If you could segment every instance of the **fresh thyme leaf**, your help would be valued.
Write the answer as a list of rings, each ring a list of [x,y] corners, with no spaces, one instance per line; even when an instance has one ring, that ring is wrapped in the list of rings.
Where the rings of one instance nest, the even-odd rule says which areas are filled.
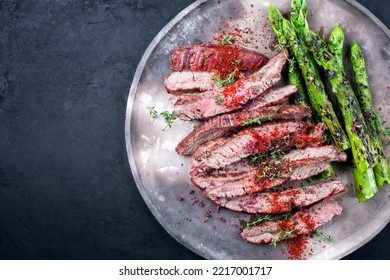
[[[267,167],[265,167],[262,169],[262,173],[261,174],[257,174],[256,176],[258,179],[262,179],[267,177],[267,172],[269,171],[269,167],[265,166]]]
[[[252,42],[248,39],[247,39],[243,42],[247,44],[251,43]]]
[[[262,115],[256,116],[243,120],[241,125],[244,126],[253,125],[251,124],[256,124],[261,125],[262,122],[260,121],[264,120],[268,120],[268,121],[272,120],[272,116],[269,114],[264,114]]]
[[[279,148],[279,149],[274,150],[270,152],[269,151],[269,156],[274,159],[278,158],[280,156],[285,154],[283,149]]]
[[[284,219],[288,219],[288,218],[292,217],[292,213],[290,212],[288,213],[286,213],[282,214],[282,218]]]
[[[221,79],[223,78],[219,75],[218,75],[214,77],[214,81],[218,87],[221,87],[226,86],[234,82],[235,80],[235,74],[237,70],[237,69],[230,73],[229,73],[225,79]]]
[[[261,123],[262,117],[260,116],[255,116],[255,117],[244,119],[246,120],[243,120],[241,125],[244,126],[252,125],[253,124],[257,124],[261,125]]]
[[[233,44],[234,38],[232,35],[228,35],[226,36],[222,39],[221,44],[222,46],[226,45],[230,44],[229,45]]]
[[[177,115],[173,112],[164,111],[159,114],[162,115],[167,125],[162,129],[164,130],[168,128],[168,127],[171,128],[172,124],[175,119],[177,119]]]
[[[147,107],[147,110],[148,108],[150,115],[153,117],[151,118],[156,118],[158,117],[158,113],[155,109],[155,106],[150,106],[152,107]]]
[[[276,236],[270,244],[271,246],[276,247],[278,242],[288,237],[291,237],[296,230],[296,228],[292,228],[291,230],[280,230],[277,234]]]
[[[248,222],[246,225],[247,228],[251,228],[257,225],[266,221],[273,221],[272,216],[267,214],[267,215],[260,217],[255,220],[251,222]]]
[[[224,100],[221,96],[217,95],[216,97],[215,95],[215,100],[217,105],[221,106],[224,102]]]
[[[222,87],[224,83],[224,80],[220,77],[222,76],[218,75],[214,77],[214,81],[218,87]]]
[[[315,230],[312,234],[317,237],[324,241],[326,241],[330,242],[331,240],[331,236],[320,231]]]

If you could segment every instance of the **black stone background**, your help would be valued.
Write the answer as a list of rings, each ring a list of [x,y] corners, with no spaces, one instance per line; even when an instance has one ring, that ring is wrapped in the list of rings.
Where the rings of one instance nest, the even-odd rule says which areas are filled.
[[[125,146],[124,125],[126,104],[129,88],[137,65],[145,49],[162,27],[194,0],[114,0],[108,1],[10,0],[0,2],[0,259],[202,259],[169,236],[152,215],[143,201],[134,183],[128,163]],[[390,224],[367,245],[347,257],[347,259],[390,259]],[[390,2],[385,0],[372,1],[359,0],[389,27],[390,23],[389,11]]]

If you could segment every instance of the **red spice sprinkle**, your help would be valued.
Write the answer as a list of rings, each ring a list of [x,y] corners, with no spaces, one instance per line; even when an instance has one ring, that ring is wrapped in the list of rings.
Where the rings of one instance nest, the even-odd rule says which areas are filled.
[[[226,222],[226,219],[223,217],[221,216],[219,217],[220,221],[225,222]]]
[[[205,216],[209,218],[211,218],[212,210],[208,209],[206,209]]]
[[[190,190],[189,194],[191,195],[195,193],[195,191],[194,190]]]
[[[182,196],[178,196],[177,199],[177,200],[181,202],[185,200],[184,199]]]
[[[293,260],[305,259],[305,255],[304,254],[307,247],[308,236],[303,235],[292,239],[286,240],[286,245],[289,255],[288,259]]]

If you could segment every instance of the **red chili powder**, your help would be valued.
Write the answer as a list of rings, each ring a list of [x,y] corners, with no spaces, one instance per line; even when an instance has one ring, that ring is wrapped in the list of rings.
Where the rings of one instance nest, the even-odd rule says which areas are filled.
[[[291,239],[287,240],[286,241],[286,246],[289,257],[287,257],[291,260],[298,260],[305,259],[305,252],[307,248],[307,245],[308,237],[304,235]]]

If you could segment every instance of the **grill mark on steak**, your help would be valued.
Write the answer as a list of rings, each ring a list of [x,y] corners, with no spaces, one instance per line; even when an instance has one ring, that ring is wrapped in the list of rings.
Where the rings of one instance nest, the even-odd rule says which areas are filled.
[[[247,165],[243,165],[244,171],[240,172],[227,173],[199,174],[191,177],[192,182],[202,190],[206,196],[212,200],[224,197],[237,197],[258,192],[278,186],[288,181],[297,181],[309,178],[322,172],[328,170],[330,161],[340,161],[342,162],[347,160],[347,154],[343,152],[339,152],[335,146],[324,146],[316,148],[308,148],[291,152],[279,160],[273,160],[268,163],[267,162],[260,165],[252,163]]]
[[[231,61],[227,61],[228,58],[240,62],[234,66],[239,70],[257,70],[269,60],[263,55],[257,52],[251,50],[229,46],[209,46],[201,44],[197,44],[195,45],[186,46],[175,48],[170,54],[169,59],[172,70],[177,71],[189,70],[194,71],[208,71],[221,70],[221,68],[228,63],[230,65]]]
[[[288,51],[284,50],[271,59],[266,65],[256,72],[245,78],[239,80],[230,85],[221,88],[192,95],[188,94],[183,94],[177,97],[174,107],[174,112],[180,119],[184,120],[205,119],[220,114],[233,111],[240,108],[250,100],[262,95],[265,91],[278,82],[281,78],[281,71],[288,57]],[[223,101],[217,103],[217,99]]]
[[[294,105],[283,105],[279,107],[272,106],[268,107],[262,107],[246,111],[240,111],[235,113],[225,114],[211,118],[201,123],[193,129],[191,133],[186,136],[178,145],[176,148],[176,153],[183,155],[190,155],[198,145],[205,142],[222,136],[229,132],[231,132],[242,128],[245,121],[257,119],[261,122],[265,122],[273,120],[290,119],[302,120],[303,118],[311,116],[311,110],[308,106]]]
[[[241,236],[247,241],[253,243],[270,243],[274,241],[279,241],[296,237],[296,236],[310,233],[329,222],[336,216],[342,214],[342,205],[333,199],[326,199],[308,208],[298,212],[288,219],[266,222],[255,227],[248,229],[247,228],[242,231]],[[282,234],[288,232],[290,234]]]
[[[274,214],[286,212],[290,212],[293,206],[298,208],[302,208],[313,204],[328,197],[345,191],[345,186],[339,180],[331,180],[329,181],[323,182],[316,184],[298,188],[291,189],[280,192],[263,192],[232,198],[218,198],[214,200],[219,206],[235,211],[240,211],[252,214]]]
[[[275,149],[293,147],[302,148],[308,146],[317,146],[324,142],[323,132],[326,126],[322,123],[315,125],[299,121],[287,121],[277,121],[266,123],[260,126],[247,128],[228,138],[227,137],[217,138],[199,146],[193,153],[192,170],[192,175],[212,169],[219,169],[252,155],[262,153],[268,152]]]

